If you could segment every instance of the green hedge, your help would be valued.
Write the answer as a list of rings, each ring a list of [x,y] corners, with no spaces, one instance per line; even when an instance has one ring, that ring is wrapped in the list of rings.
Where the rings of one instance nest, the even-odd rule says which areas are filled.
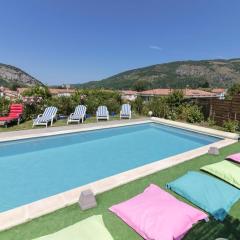
[[[77,105],[82,104],[86,106],[88,114],[95,115],[98,106],[102,105],[106,105],[110,113],[112,112],[119,113],[120,109],[122,103],[121,96],[118,91],[94,90],[78,90],[72,95],[70,97],[66,96],[61,96],[59,97],[55,96],[51,96],[51,95],[46,87],[36,87],[29,89],[22,94],[25,96],[41,97],[43,99],[37,103],[36,101],[28,103],[25,103],[26,114],[26,118],[31,118],[35,115],[40,113],[48,106],[57,106],[59,114],[68,115],[73,112]]]

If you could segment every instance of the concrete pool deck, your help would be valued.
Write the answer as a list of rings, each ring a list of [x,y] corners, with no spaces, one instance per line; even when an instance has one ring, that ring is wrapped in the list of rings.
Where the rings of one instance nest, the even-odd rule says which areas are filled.
[[[81,191],[91,188],[95,195],[112,189],[116,187],[137,179],[189,160],[207,153],[210,146],[214,146],[220,148],[227,146],[236,142],[239,136],[236,134],[228,133],[216,130],[195,126],[188,124],[170,121],[168,120],[156,118],[150,119],[128,120],[123,120],[108,122],[103,122],[91,124],[61,127],[37,129],[3,133],[0,134],[0,142],[37,137],[55,135],[69,133],[85,131],[108,128],[145,123],[150,122],[155,122],[202,133],[216,136],[224,138],[217,142],[189,151],[173,156],[149,164],[99,180],[89,184],[40,200],[0,213],[0,230],[4,230],[46,214],[67,206],[77,202]]]

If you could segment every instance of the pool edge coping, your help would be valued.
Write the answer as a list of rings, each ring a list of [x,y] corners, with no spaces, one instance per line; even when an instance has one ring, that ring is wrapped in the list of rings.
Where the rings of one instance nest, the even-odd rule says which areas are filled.
[[[223,139],[214,143],[179,154],[147,164],[97,181],[63,192],[19,207],[5,211],[0,213],[0,222],[1,222],[0,231],[3,231],[36,218],[73,204],[77,202],[81,191],[90,188],[94,193],[96,195],[128,183],[135,180],[184,162],[207,153],[210,146],[214,146],[220,148],[230,145],[237,142],[237,139],[233,139],[237,135],[231,135],[227,138],[224,132],[216,130],[215,134],[210,131],[203,132],[206,128],[200,127],[200,129],[196,128],[191,129],[192,125],[186,124],[179,125],[179,122],[175,122],[157,118],[151,118],[151,120],[138,121],[137,124],[149,123],[150,122],[155,122],[196,132],[213,136],[223,137]],[[136,123],[133,122],[129,123],[100,126],[96,129],[96,127],[92,128],[91,130],[101,129],[131,125],[135,125]],[[89,128],[85,128],[80,130],[75,128],[75,132],[89,131]],[[49,134],[52,135],[59,135],[57,134]],[[65,133],[58,133],[61,134],[65,134],[66,130]]]
[[[129,121],[123,122],[118,120],[110,122],[105,122],[105,124],[101,124],[90,123],[86,125],[80,125],[82,124],[76,125],[79,127],[77,128],[68,128],[70,129],[52,131],[48,132],[32,133],[21,135],[21,130],[19,131],[15,131],[11,132],[17,134],[13,136],[2,137],[0,133],[0,143],[5,142],[11,141],[15,141],[27,139],[45,137],[54,136],[67,134],[84,132],[87,131],[91,131],[105,129],[121,127],[135,125],[154,122],[153,120],[149,119],[135,119]],[[48,130],[44,128],[43,130]],[[58,129],[60,128],[59,126]]]
[[[182,129],[204,134],[216,137],[227,138],[235,140],[239,140],[239,134],[235,133],[227,132],[220,130],[204,127],[182,122],[174,121],[166,119],[154,117],[152,117],[151,120],[155,122],[160,123],[164,125],[170,126]]]
[[[36,129],[32,130],[33,132],[31,134],[31,130],[24,130],[9,132],[6,133],[12,135],[14,136],[1,136],[5,134],[5,133],[0,133],[0,143],[3,142],[14,141],[35,138],[53,136],[82,132],[87,131],[91,131],[119,127],[128,126],[147,123],[159,123],[165,125],[174,127],[199,133],[212,136],[223,138],[228,138],[236,140],[240,139],[239,138],[239,134],[227,132],[215,129],[199,126],[194,125],[187,123],[181,122],[160,118],[154,117],[143,119],[120,120],[110,121],[103,124],[99,123],[90,123],[86,125],[77,125],[76,128],[72,128],[60,130],[58,130],[67,126],[61,127],[56,127],[57,129],[51,128],[51,131],[47,132],[47,130],[50,128]],[[34,132],[35,130],[45,130],[46,132]],[[30,131],[27,134],[21,135],[21,133],[26,131]]]

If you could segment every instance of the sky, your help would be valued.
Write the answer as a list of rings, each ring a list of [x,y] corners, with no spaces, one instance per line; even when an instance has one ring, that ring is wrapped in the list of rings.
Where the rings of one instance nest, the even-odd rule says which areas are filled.
[[[49,85],[58,84],[80,83],[95,80],[99,80],[130,69],[161,63],[180,60],[190,60],[224,58],[235,58],[240,57],[240,16],[240,0],[114,0],[0,0],[1,13],[0,18],[0,63],[13,65],[24,70],[41,81]]]

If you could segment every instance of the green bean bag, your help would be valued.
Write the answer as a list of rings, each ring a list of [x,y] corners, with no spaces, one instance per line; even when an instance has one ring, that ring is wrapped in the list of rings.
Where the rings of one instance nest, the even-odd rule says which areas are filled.
[[[70,226],[63,229],[57,232],[35,239],[36,240],[113,240],[113,239],[108,231],[105,226],[101,215],[95,215],[93,216],[88,218]]]
[[[228,161],[224,160],[224,161],[217,163],[212,164],[202,167],[201,170],[205,171],[229,183],[238,188],[240,188],[240,167]]]

